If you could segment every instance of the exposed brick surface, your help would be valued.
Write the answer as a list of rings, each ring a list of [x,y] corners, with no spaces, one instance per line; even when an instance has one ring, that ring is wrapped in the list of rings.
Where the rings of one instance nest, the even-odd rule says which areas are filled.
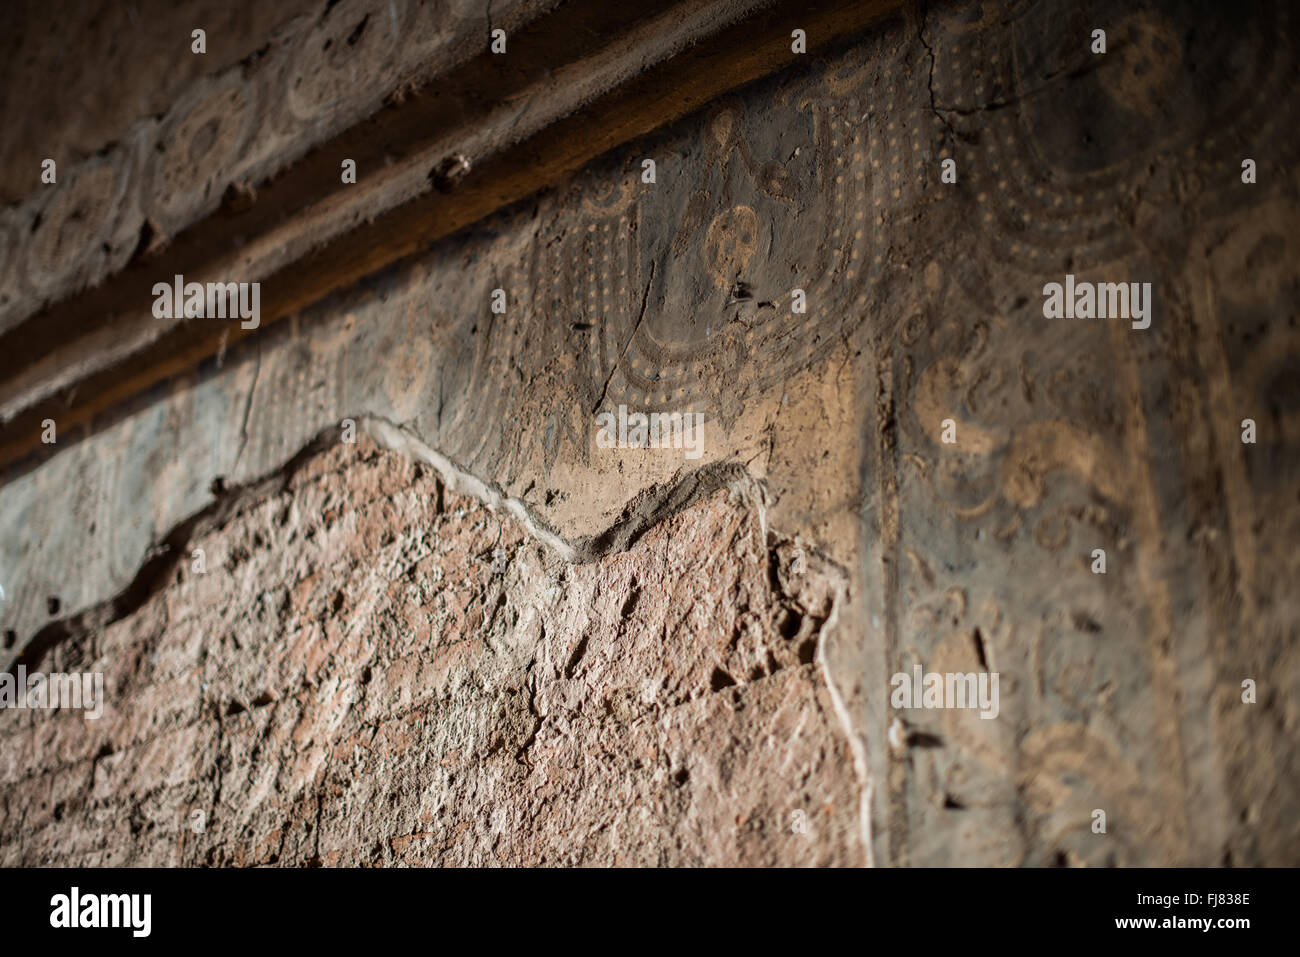
[[[128,617],[52,652],[47,667],[103,670],[108,698],[103,718],[92,722],[75,712],[0,712],[0,864],[598,864],[861,863],[853,763],[812,654],[835,597],[835,572],[812,565],[792,577],[788,557],[763,539],[756,502],[723,490],[655,526],[628,552],[573,567],[547,553],[512,522],[442,488],[422,467],[362,442],[322,453],[292,477],[285,493],[251,505],[198,542],[208,567],[201,575],[185,560],[174,581]]]

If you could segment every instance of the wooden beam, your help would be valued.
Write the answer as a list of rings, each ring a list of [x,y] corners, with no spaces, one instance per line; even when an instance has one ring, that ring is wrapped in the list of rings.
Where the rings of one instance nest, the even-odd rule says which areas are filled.
[[[798,62],[790,41],[794,28],[806,31],[809,53],[845,41],[900,5],[902,0],[779,2],[775,0],[642,0],[631,9],[602,0],[573,0],[509,38],[508,56],[485,53],[445,79],[410,94],[307,155],[260,189],[247,209],[221,211],[188,229],[157,257],[135,261],[104,284],[27,320],[0,338],[0,464],[5,482],[96,425],[96,419],[281,320],[500,209],[560,182],[603,153],[693,112],[720,95]],[[152,285],[180,273],[188,281],[261,282],[261,326],[247,331],[236,321],[157,319],[152,312]],[[59,423],[60,445],[41,445],[41,422],[48,417]],[[470,170],[454,181],[443,175],[453,155],[469,158]],[[357,160],[357,185],[342,185],[339,166],[345,157]]]

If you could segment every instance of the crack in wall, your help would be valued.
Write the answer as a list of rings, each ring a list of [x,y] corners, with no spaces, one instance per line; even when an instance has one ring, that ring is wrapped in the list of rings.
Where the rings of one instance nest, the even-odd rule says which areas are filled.
[[[836,716],[849,743],[854,765],[854,772],[859,784],[859,832],[864,848],[864,864],[868,867],[875,867],[871,814],[874,790],[870,772],[866,743],[860,733],[856,730],[846,702],[834,679],[826,656],[827,636],[832,633],[838,622],[841,599],[838,595],[832,606],[831,614],[818,630],[818,639],[816,661],[832,702]]]
[[[650,293],[656,273],[657,261],[652,259],[650,273],[642,299],[641,305],[637,320],[622,349],[606,377],[599,396],[592,408],[593,413],[599,411],[606,398],[609,386],[645,318]]]
[[[618,519],[603,532],[568,540],[524,501],[507,493],[496,483],[477,476],[422,441],[413,431],[377,415],[356,415],[353,420],[378,446],[434,468],[444,487],[477,500],[494,512],[509,515],[532,536],[569,564],[586,564],[631,548],[647,531],[719,490],[728,489],[757,504],[762,535],[767,536],[765,486],[740,463],[728,462],[708,464],[673,481],[649,487],[627,503]],[[338,425],[322,430],[279,468],[256,480],[229,488],[216,480],[214,502],[179,524],[146,554],[146,559],[130,583],[110,599],[46,625],[30,637],[4,668],[11,673],[19,663],[31,668],[51,649],[73,638],[102,629],[137,610],[171,577],[191,541],[228,521],[246,505],[284,491],[297,471],[311,458],[340,442],[342,430]]]
[[[382,448],[433,468],[440,493],[443,486],[483,504],[489,511],[508,514],[532,537],[570,564],[584,564],[630,550],[650,529],[720,491],[727,490],[753,515],[758,541],[771,561],[776,560],[767,520],[767,495],[763,484],[738,463],[713,463],[665,484],[648,488],[627,504],[619,518],[602,533],[571,540],[560,534],[525,503],[431,448],[409,429],[378,416],[356,416],[357,427]],[[246,507],[287,491],[296,475],[310,460],[341,442],[342,428],[332,426],[320,433],[278,469],[254,481],[229,488],[214,482],[215,501],[178,525],[154,548],[129,585],[108,601],[40,629],[11,665],[26,664],[30,669],[57,645],[85,637],[138,610],[171,580],[195,540],[235,519]],[[862,740],[855,734],[846,704],[825,660],[826,637],[837,626],[848,573],[830,558],[786,538],[779,541],[806,550],[816,563],[818,575],[829,584],[829,608],[818,613],[811,607],[804,609],[805,635],[817,643],[812,656],[826,683],[833,708],[851,747],[860,805],[859,822],[866,864],[871,865],[870,801],[872,792]],[[528,764],[530,748],[545,722],[532,699],[535,692],[530,688],[528,707],[534,719],[530,734],[517,751],[517,759]],[[772,584],[773,602],[801,601],[784,583],[778,580]],[[222,789],[221,768],[219,764],[209,814],[216,813]],[[218,749],[225,730],[221,706],[213,705],[218,731]],[[571,670],[582,653],[574,652]]]

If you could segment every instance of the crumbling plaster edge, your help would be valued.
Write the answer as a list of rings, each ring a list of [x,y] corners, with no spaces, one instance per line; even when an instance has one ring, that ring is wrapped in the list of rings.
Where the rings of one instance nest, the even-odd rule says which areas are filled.
[[[380,447],[431,467],[450,491],[479,501],[492,512],[508,515],[567,564],[585,564],[628,549],[647,531],[723,488],[745,501],[758,517],[761,544],[768,541],[768,502],[765,484],[740,463],[713,463],[675,477],[672,481],[646,489],[626,505],[620,518],[600,534],[569,540],[548,524],[526,502],[505,492],[498,484],[478,476],[427,444],[412,429],[371,413],[352,417],[358,428]],[[305,460],[340,442],[341,428],[333,425],[321,432],[277,469],[260,478],[221,492],[207,508],[177,524],[163,540],[147,551],[138,573],[126,587],[105,601],[42,627],[2,662],[3,670],[11,672],[24,659],[39,660],[48,650],[69,639],[103,627],[136,611],[173,572],[192,539],[230,519],[244,503],[277,493]],[[872,784],[864,741],[855,731],[847,704],[835,681],[825,652],[828,639],[837,632],[844,595],[842,581],[836,591],[831,611],[818,636],[816,661],[849,746],[859,787],[859,828],[866,866],[874,866],[871,822]]]

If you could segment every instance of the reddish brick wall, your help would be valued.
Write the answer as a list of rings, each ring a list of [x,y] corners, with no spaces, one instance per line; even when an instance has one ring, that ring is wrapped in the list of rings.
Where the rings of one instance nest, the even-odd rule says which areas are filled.
[[[448,492],[428,470],[363,442],[316,455],[291,476],[283,493],[244,506],[228,523],[192,543],[204,549],[206,572],[195,574],[188,558],[168,586],[108,629],[56,647],[42,669],[104,671],[108,706],[97,722],[76,713],[0,710],[0,864],[124,864],[861,863],[854,766],[813,653],[836,596],[836,572],[784,543],[763,541],[758,503],[723,489],[654,527],[629,552],[570,567],[477,503]]]

